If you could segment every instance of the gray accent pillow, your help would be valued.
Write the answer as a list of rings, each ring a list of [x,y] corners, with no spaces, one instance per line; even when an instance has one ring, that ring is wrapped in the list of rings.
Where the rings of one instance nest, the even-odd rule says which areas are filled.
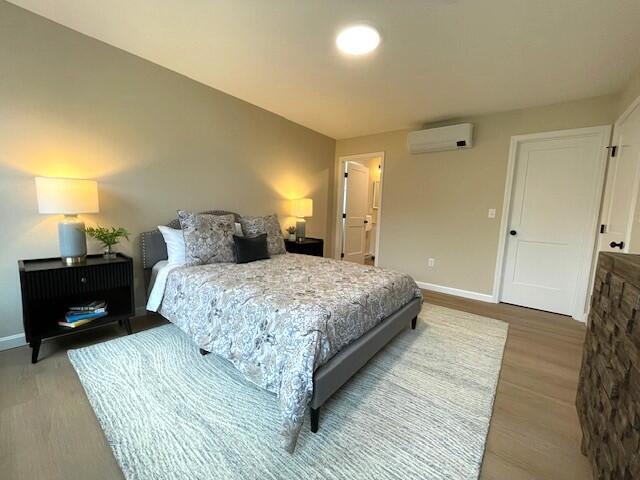
[[[241,217],[240,221],[244,235],[248,237],[253,237],[265,233],[267,234],[267,242],[268,252],[270,256],[286,253],[285,245],[277,214],[273,214],[262,217],[257,217],[251,216]]]
[[[186,255],[186,265],[199,265],[215,263],[228,263],[235,262],[233,234],[235,220],[234,215],[221,215],[197,214],[186,211],[178,210],[178,217],[184,236]]]

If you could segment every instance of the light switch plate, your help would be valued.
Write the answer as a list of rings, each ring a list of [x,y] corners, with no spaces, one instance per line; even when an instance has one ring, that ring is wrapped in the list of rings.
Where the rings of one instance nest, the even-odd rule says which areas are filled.
[[[495,218],[496,216],[496,209],[492,208],[488,210],[488,218]]]

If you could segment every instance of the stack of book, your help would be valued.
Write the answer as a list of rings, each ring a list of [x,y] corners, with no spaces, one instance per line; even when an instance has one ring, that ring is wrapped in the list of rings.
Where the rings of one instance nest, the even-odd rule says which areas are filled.
[[[69,328],[75,328],[88,323],[98,318],[104,317],[108,314],[107,309],[107,305],[105,301],[100,300],[71,306],[65,315],[65,319],[58,322],[58,325]]]

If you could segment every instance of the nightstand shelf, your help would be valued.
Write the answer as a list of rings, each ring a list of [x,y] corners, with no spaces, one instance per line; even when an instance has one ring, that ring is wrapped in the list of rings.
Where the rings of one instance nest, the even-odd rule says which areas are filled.
[[[134,299],[132,258],[118,253],[117,259],[107,260],[100,255],[90,255],[84,265],[64,265],[59,258],[54,258],[19,261],[23,309],[23,320],[26,339],[32,349],[32,364],[37,362],[40,345],[43,339],[80,333],[116,323],[124,325],[131,334],[130,317],[134,316]],[[75,328],[69,328],[58,325],[71,305],[87,302],[95,300],[106,300],[108,315]]]
[[[322,257],[324,252],[323,253],[323,248],[324,244],[323,239],[313,238],[308,237],[301,241],[293,241],[285,240],[285,247],[288,252],[293,253],[304,254]]]
[[[107,316],[96,319],[86,324],[73,328],[67,328],[56,324],[44,328],[42,332],[42,338],[47,338],[63,336],[77,333],[79,332],[91,330],[116,323],[127,325],[130,317],[129,315],[107,315]]]

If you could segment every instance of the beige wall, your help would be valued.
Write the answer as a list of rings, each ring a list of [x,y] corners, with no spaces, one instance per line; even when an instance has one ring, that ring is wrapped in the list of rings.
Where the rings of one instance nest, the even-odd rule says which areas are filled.
[[[640,68],[638,68],[630,78],[621,92],[619,100],[618,115],[621,115],[631,104],[635,100],[640,96]]]
[[[336,162],[338,156],[381,151],[385,152],[379,261],[381,266],[394,268],[410,273],[416,280],[459,289],[488,294],[492,292],[510,137],[514,135],[609,124],[615,120],[618,96],[606,96],[544,107],[457,119],[455,123],[468,121],[475,125],[473,149],[416,155],[409,155],[406,146],[407,130],[336,141]],[[487,219],[487,213],[489,208],[497,208],[496,219]],[[430,256],[436,259],[435,267],[427,268],[427,260]]]
[[[22,332],[17,259],[57,255],[56,216],[38,215],[33,176],[68,176],[98,179],[101,214],[85,216],[86,221],[127,227],[133,234],[132,241],[119,247],[136,258],[137,305],[145,304],[138,261],[139,234],[175,217],[175,209],[228,209],[244,214],[264,214],[275,211],[286,218],[288,197],[313,197],[315,215],[307,221],[309,236],[327,237],[328,194],[332,175],[335,141],[285,119],[165,69],[0,1],[0,236],[0,338]],[[283,228],[294,219],[284,219]]]

